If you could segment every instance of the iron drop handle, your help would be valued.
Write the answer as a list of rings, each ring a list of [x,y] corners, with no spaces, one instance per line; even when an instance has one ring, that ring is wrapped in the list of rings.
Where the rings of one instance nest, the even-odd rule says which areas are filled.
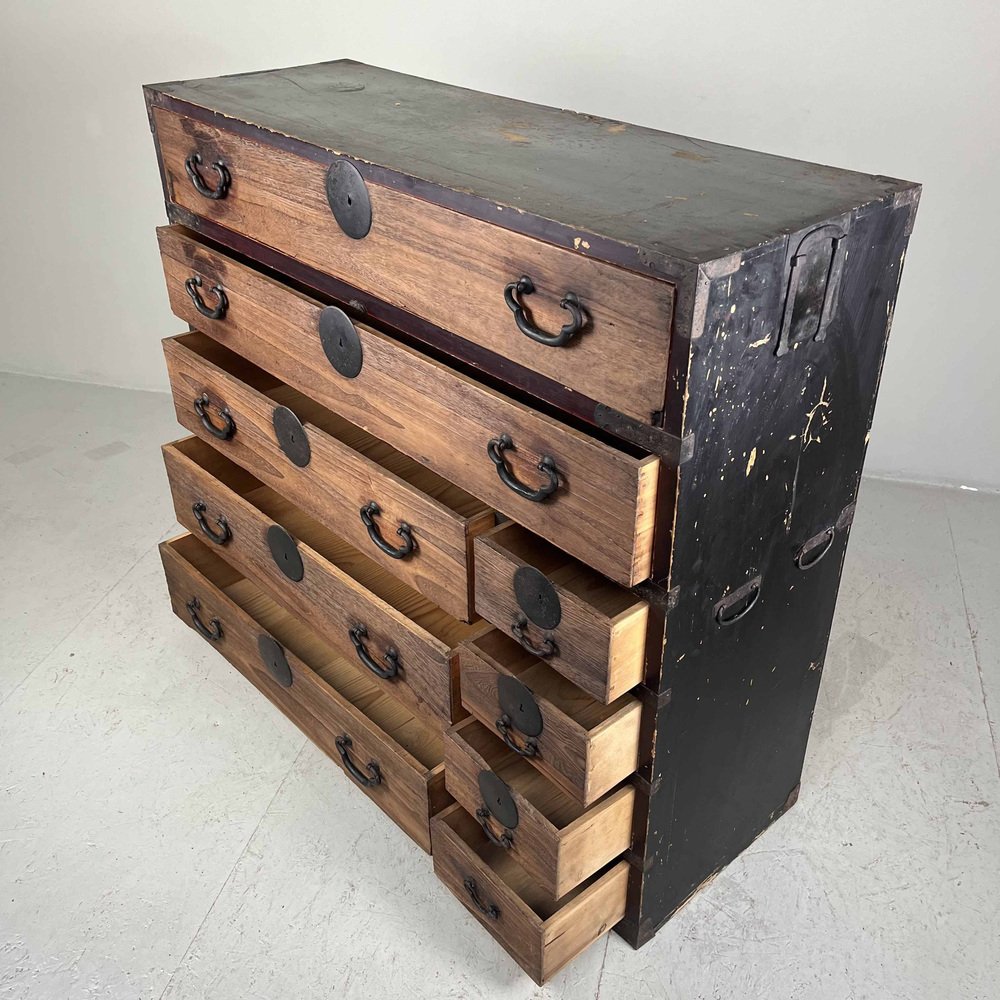
[[[232,537],[232,531],[224,515],[219,515],[216,520],[219,530],[217,531],[208,524],[204,514],[208,506],[204,501],[198,500],[192,504],[192,511],[203,533],[214,543],[221,546],[227,544]]]
[[[819,542],[812,544],[813,540],[809,540],[799,549],[794,558],[794,562],[797,568],[804,571],[815,567],[827,554],[832,548],[836,533],[836,525],[826,530],[820,537]]]
[[[405,522],[400,522],[397,533],[403,540],[403,544],[398,547],[391,546],[383,537],[374,519],[381,514],[381,509],[376,501],[371,501],[360,509],[360,517],[366,528],[371,539],[378,548],[389,557],[395,559],[402,559],[412,553],[415,545],[411,527]]]
[[[210,401],[207,392],[194,400],[194,408],[204,428],[212,435],[221,440],[230,440],[236,432],[235,422],[228,407],[224,406],[218,411],[223,420],[223,425],[220,427],[213,422],[208,412]]]
[[[384,655],[384,660],[388,664],[387,668],[380,667],[365,647],[364,640],[369,636],[365,625],[356,625],[349,630],[349,636],[355,648],[358,657],[368,670],[380,678],[385,679],[391,679],[397,676],[400,668],[398,651],[391,646]]]
[[[536,291],[532,278],[525,275],[505,286],[504,293],[505,302],[513,314],[515,322],[520,332],[534,341],[545,346],[554,347],[565,346],[583,327],[587,321],[587,314],[578,296],[572,292],[568,292],[560,301],[559,306],[570,313],[570,321],[563,325],[558,334],[548,334],[538,328],[528,319],[524,306],[518,297],[528,295]]]
[[[514,728],[510,716],[505,713],[496,720],[495,726],[503,738],[506,745],[520,756],[529,758],[538,756],[539,750],[537,740],[533,737],[527,738],[523,746],[518,745],[512,738],[511,731]]]
[[[741,620],[754,608],[760,597],[761,591],[761,583],[759,578],[755,578],[746,585],[722,600],[716,605],[714,618],[720,627],[730,626]],[[737,609],[734,613],[733,608]]]
[[[487,905],[483,903],[479,896],[477,883],[473,877],[466,877],[463,883],[464,887],[476,908],[485,916],[491,920],[497,920],[500,916],[500,909],[494,904]]]
[[[552,638],[546,637],[540,645],[536,646],[527,635],[528,618],[522,614],[515,618],[511,627],[511,633],[526,651],[539,658],[548,659],[558,654],[558,646]]]
[[[475,814],[488,840],[495,846],[507,850],[511,849],[513,845],[513,838],[511,832],[505,829],[503,833],[498,837],[494,834],[490,825],[491,814],[485,805],[476,810]]]
[[[219,160],[212,163],[212,168],[218,176],[218,183],[214,188],[207,185],[204,180],[199,169],[202,163],[201,153],[194,152],[185,159],[185,167],[189,180],[197,192],[204,197],[213,200],[223,199],[227,195],[231,182],[231,176],[224,162]]]
[[[381,770],[377,762],[371,761],[367,764],[368,774],[359,769],[350,755],[350,749],[353,744],[350,736],[346,735],[336,737],[335,744],[345,768],[351,776],[359,785],[369,788],[379,785],[382,780]]]
[[[186,605],[194,627],[204,638],[214,642],[221,640],[223,631],[220,620],[214,616],[206,627],[199,614],[200,602],[197,596],[193,596]]]
[[[216,306],[212,307],[208,306],[202,298],[200,292],[203,282],[201,276],[195,275],[185,279],[185,288],[195,307],[200,314],[212,320],[220,320],[224,318],[228,309],[228,298],[223,287],[219,284],[214,284],[210,290],[215,296],[217,300]]]
[[[537,488],[533,489],[518,480],[507,463],[504,452],[508,450],[516,450],[511,436],[505,432],[498,437],[490,440],[487,447],[487,454],[496,467],[499,478],[508,488],[518,495],[528,500],[541,502],[555,492],[559,485],[559,473],[551,456],[542,456],[536,468],[547,478],[547,482]]]

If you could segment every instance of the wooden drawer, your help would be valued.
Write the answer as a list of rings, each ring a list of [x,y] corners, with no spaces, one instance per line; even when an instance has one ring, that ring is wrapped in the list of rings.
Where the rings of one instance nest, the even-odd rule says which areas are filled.
[[[333,216],[326,192],[327,151],[317,151],[326,162],[316,162],[162,109],[152,111],[168,199],[189,212],[209,219],[333,276],[590,398],[610,404],[645,424],[663,407],[674,297],[672,284],[610,265],[432,204],[392,188],[369,182],[372,228],[361,240],[346,236]],[[562,348],[538,343],[521,332],[505,299],[505,287],[529,276],[536,291],[520,298],[534,325],[549,334],[557,333],[572,317],[560,303],[569,292],[578,297],[590,321]],[[223,161],[232,180],[224,196],[213,200],[198,193],[187,173],[186,160],[199,153],[207,182],[216,183],[211,164]],[[582,237],[577,246],[589,247]]]
[[[163,341],[178,422],[280,492],[302,509],[455,617],[471,619],[472,537],[495,523],[493,513],[481,502],[388,445],[292,389],[201,333],[192,333]],[[273,421],[280,406],[291,410],[303,426],[310,453],[308,464],[301,468],[281,449]],[[222,425],[221,410],[228,410],[235,429],[229,440],[222,440],[206,426],[206,421]],[[403,549],[406,533],[414,540],[413,552],[399,559],[384,553],[373,537],[376,533],[384,544]],[[367,528],[362,511],[374,501],[380,510]],[[194,406],[204,394],[210,401],[204,422]]]
[[[431,713],[447,724],[464,717],[458,694],[458,642],[482,633],[487,626],[459,622],[197,437],[190,437],[165,446],[163,452],[178,522],[208,544],[218,545],[226,561],[266,589],[281,607],[305,620],[345,657],[368,671],[374,683],[403,700],[420,715]]]
[[[440,727],[424,723],[320,639],[305,624],[283,611],[262,591],[191,535],[182,535],[159,546],[174,612],[204,636],[242,673],[329,756],[348,772],[355,784],[426,851],[430,850],[429,818],[449,801],[444,788]]]
[[[478,819],[519,864],[534,875],[540,887],[553,898],[559,898],[630,848],[635,788],[625,784],[586,809],[522,757],[506,747],[493,730],[485,728],[477,719],[468,719],[452,727],[446,735],[444,755],[447,791],[472,815]]]
[[[478,537],[475,543],[475,602],[477,613],[516,638],[525,647],[601,702],[611,702],[643,681],[648,605],[629,591],[614,584],[516,524],[507,522]]]
[[[322,304],[192,239],[177,227],[161,230],[161,246],[171,305],[178,316],[319,403],[437,472],[613,579],[630,586],[649,577],[658,459],[627,454],[514,400],[362,324],[353,324],[361,345],[362,366],[356,377],[345,377],[332,367],[319,333]],[[504,471],[534,489],[551,481],[538,464],[548,455],[556,470],[558,489],[540,502],[525,499],[503,483],[487,448],[506,433],[514,446],[502,452]],[[229,303],[223,319],[211,320],[199,314],[185,288],[186,279],[200,276],[204,298],[210,306],[217,301],[209,289],[219,284]]]
[[[542,984],[619,922],[624,917],[629,865],[620,860],[555,902],[542,892],[534,875],[521,868],[508,852],[489,843],[478,822],[457,804],[442,811],[432,822],[433,861],[435,873],[535,982]]]
[[[460,651],[462,706],[489,728],[494,728],[521,752],[531,754],[524,758],[584,805],[590,805],[637,769],[642,704],[633,695],[623,695],[609,706],[592,698],[498,630],[493,630],[463,644]]]

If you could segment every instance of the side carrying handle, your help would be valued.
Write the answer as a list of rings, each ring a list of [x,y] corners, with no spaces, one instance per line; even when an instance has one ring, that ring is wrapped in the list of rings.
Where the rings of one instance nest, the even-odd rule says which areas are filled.
[[[715,620],[720,627],[729,627],[742,619],[754,608],[760,597],[762,577],[757,576],[721,600],[716,604],[714,614]]]
[[[834,525],[803,543],[794,556],[794,562],[797,568],[804,571],[812,568],[819,564],[832,548],[836,535],[836,526]]]

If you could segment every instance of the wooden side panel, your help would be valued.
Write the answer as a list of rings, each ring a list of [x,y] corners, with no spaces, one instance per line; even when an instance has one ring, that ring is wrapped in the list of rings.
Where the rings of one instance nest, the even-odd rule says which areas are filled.
[[[349,735],[353,743],[352,755],[363,765],[370,761],[377,761],[384,780],[374,788],[365,788],[350,780],[426,851],[430,852],[428,772],[352,705],[344,700],[305,663],[286,650],[294,682],[287,688],[276,683],[262,666],[256,640],[265,630],[203,577],[176,550],[171,541],[159,545],[173,610],[190,627],[194,627],[186,605],[192,596],[198,596],[202,621],[219,618],[224,633],[214,647],[318,746],[343,769],[343,763],[335,743],[337,736]]]
[[[632,457],[497,392],[372,329],[356,323],[363,353],[363,368],[356,378],[344,379],[329,365],[317,332],[321,304],[190,239],[174,227],[160,232],[171,304],[177,315],[274,375],[408,455],[619,583],[634,585],[650,575],[658,459]],[[488,442],[504,433],[511,435],[516,449],[505,454],[517,479],[535,488],[545,481],[537,468],[542,456],[551,456],[560,474],[560,488],[542,503],[521,498],[502,483],[487,453]],[[200,317],[183,288],[183,279],[193,273],[202,275],[205,285],[222,284],[231,303],[224,319],[215,322]]]
[[[311,459],[307,468],[296,467],[281,450],[273,426],[274,401],[198,352],[200,334],[189,334],[163,341],[178,422],[264,482],[288,496],[302,509],[457,618],[471,618],[468,530],[466,520],[302,418],[311,446]],[[404,522],[410,525],[417,547],[411,556],[398,560],[382,554],[373,544],[358,512],[373,499],[380,505],[383,535],[396,542],[392,527]],[[220,441],[207,432],[193,407],[193,401],[207,391],[214,408],[229,407],[238,429],[229,441]]]
[[[329,273],[460,336],[596,399],[610,403],[645,424],[663,407],[674,295],[672,284],[618,268],[440,207],[389,187],[368,183],[374,223],[365,239],[351,240],[336,224],[325,194],[325,165],[161,109],[153,111],[169,198],[176,204]],[[504,287],[526,274],[537,290],[524,299],[535,324],[548,333],[557,333],[570,316],[558,303],[570,292],[581,298],[591,322],[567,347],[554,348],[534,342],[519,331],[504,298]],[[186,175],[185,158],[198,150],[207,165],[221,158],[233,178],[227,197],[213,201],[198,194]]]

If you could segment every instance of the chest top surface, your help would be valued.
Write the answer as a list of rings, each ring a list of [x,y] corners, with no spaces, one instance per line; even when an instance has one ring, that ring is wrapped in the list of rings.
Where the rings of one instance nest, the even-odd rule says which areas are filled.
[[[510,208],[649,252],[688,261],[707,261],[761,244],[912,186],[908,182],[799,161],[464,89],[347,60],[298,67],[149,86],[148,91],[360,160],[469,198]]]

